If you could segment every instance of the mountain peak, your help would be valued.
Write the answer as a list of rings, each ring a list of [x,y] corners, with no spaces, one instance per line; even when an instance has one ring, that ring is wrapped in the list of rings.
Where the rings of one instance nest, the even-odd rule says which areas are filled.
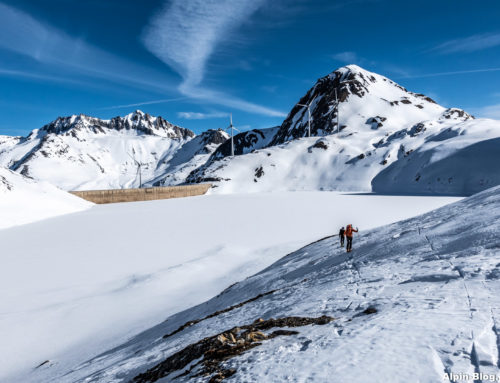
[[[378,116],[390,119],[384,124],[397,126],[398,117],[402,114],[408,115],[414,123],[438,117],[446,110],[424,95],[411,92],[393,81],[383,76],[364,69],[357,65],[351,64],[337,69],[329,74],[317,80],[316,84],[301,98],[284,121],[278,133],[270,145],[277,145],[296,138],[308,136],[308,108],[301,105],[308,105],[311,113],[311,136],[324,136],[339,132],[346,128],[365,126],[365,122]],[[350,119],[338,118],[338,115],[345,116],[346,111]]]

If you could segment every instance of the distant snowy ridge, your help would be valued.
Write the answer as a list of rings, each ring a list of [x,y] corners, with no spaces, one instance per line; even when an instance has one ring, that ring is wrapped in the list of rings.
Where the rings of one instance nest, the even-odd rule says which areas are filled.
[[[500,178],[492,165],[500,160],[500,150],[498,139],[500,135],[500,121],[477,119],[460,109],[442,107],[425,95],[411,92],[391,80],[353,65],[339,69],[320,79],[293,108],[268,144],[233,158],[222,156],[216,157],[189,175],[188,182],[214,182],[218,193],[251,192],[282,190],[327,190],[469,195],[500,183]],[[308,109],[298,104],[311,106],[311,138],[308,138]],[[337,111],[335,90],[341,103]]]
[[[187,173],[204,162],[220,143],[227,139],[227,134],[206,132],[190,143],[195,136],[193,132],[170,123],[161,117],[154,117],[139,110],[122,117],[117,117],[107,120],[81,115],[59,118],[39,129],[33,131],[26,137],[0,137],[0,164],[29,177],[50,182],[66,190],[100,189],[138,187],[140,181],[135,160],[142,163],[142,184],[153,183],[155,179],[162,178],[167,170],[171,173],[171,184],[184,182],[179,168],[181,164],[178,159],[181,158],[186,162],[183,171]],[[182,155],[185,151],[190,155]],[[175,167],[170,161],[176,162]]]
[[[353,253],[348,254],[340,247],[336,236],[325,238],[287,255],[266,269],[228,288],[207,302],[175,315],[124,344],[82,364],[61,378],[60,382],[194,382],[221,381],[230,376],[228,381],[249,382],[317,381],[322,382],[443,382],[445,374],[498,374],[498,347],[500,315],[500,263],[498,233],[500,229],[500,186],[426,214],[355,235]],[[207,341],[212,349],[203,351]],[[217,361],[217,353],[224,357]]]
[[[4,168],[0,166],[0,229],[32,222],[60,215],[84,210],[92,206],[93,204],[70,194],[53,186],[46,182],[38,182]]]

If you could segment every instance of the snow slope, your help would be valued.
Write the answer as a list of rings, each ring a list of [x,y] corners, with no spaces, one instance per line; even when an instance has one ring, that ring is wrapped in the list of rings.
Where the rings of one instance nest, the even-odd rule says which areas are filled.
[[[40,129],[32,131],[30,135],[17,141],[0,139],[0,164],[24,175],[37,179],[48,181],[65,190],[101,189],[135,187],[139,187],[139,178],[137,174],[137,167],[132,157],[144,164],[142,177],[143,181],[154,178],[180,147],[194,137],[194,133],[189,130],[176,126],[159,117],[153,117],[138,110],[123,117],[116,117],[110,120],[103,120],[83,115],[60,118]]]
[[[216,158],[191,173],[188,182],[216,182],[216,193],[253,192],[279,190],[328,190],[467,195],[483,190],[500,182],[493,165],[499,160],[500,121],[474,118],[462,110],[442,107],[426,96],[410,92],[387,78],[350,64],[320,79],[291,111],[267,147],[240,156]],[[311,138],[307,137],[308,109],[298,104],[311,104]],[[335,90],[341,103],[337,109],[335,102]],[[339,112],[340,128],[336,125]]]
[[[474,381],[473,373],[483,374],[482,382],[499,379],[500,321],[500,244],[498,234],[500,230],[500,186],[432,212],[373,230],[362,230],[355,238],[354,251],[349,254],[340,248],[335,237],[320,240],[291,253],[264,270],[230,287],[207,302],[170,317],[162,323],[76,368],[70,374],[55,380],[63,382],[193,382],[220,381],[220,376],[230,376],[229,382],[381,382],[417,382],[428,383],[450,381],[448,374],[461,374],[457,381]],[[322,318],[321,323],[290,328],[270,319],[288,318],[291,323],[300,321],[291,317]],[[246,338],[241,333],[247,324],[262,329],[270,321],[274,326],[260,333],[247,333]],[[211,349],[199,354],[196,350],[211,341]],[[229,358],[216,365],[217,352]],[[222,375],[199,375],[210,368]],[[222,333],[218,338],[206,338]],[[202,364],[210,359],[212,364]]]
[[[165,166],[161,166],[161,161],[155,172],[161,175],[147,182],[148,185],[161,186],[169,186],[184,183],[188,175],[194,170],[205,164],[209,158],[229,137],[227,133],[221,130],[207,130],[189,141],[182,145],[168,161],[165,161]]]
[[[483,119],[466,121],[441,130],[438,134],[426,138],[424,143],[408,155],[393,163],[377,175],[372,181],[372,189],[377,192],[403,192],[408,193],[424,191],[431,194],[446,194],[471,195],[487,188],[500,184],[500,173],[497,166],[500,149],[500,127],[498,121]]]
[[[5,347],[0,347],[0,382],[70,382],[96,371],[100,364],[94,362],[88,367],[65,376],[84,361],[121,344],[134,335],[162,321],[167,317],[204,301],[228,286],[263,269],[289,252],[336,231],[350,219],[362,229],[372,228],[430,210],[458,199],[438,197],[402,197],[344,194],[329,192],[298,192],[290,193],[248,194],[223,196],[213,195],[168,200],[94,206],[87,211],[0,231],[1,254],[0,283],[0,337]],[[245,294],[251,295],[254,291],[250,289]]]
[[[72,195],[51,185],[46,182],[38,182],[4,168],[0,167],[0,229],[36,221],[60,215],[81,211],[90,208],[93,204]]]

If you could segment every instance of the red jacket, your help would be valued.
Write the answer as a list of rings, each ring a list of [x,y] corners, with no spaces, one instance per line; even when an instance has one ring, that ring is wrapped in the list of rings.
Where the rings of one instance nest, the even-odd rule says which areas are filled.
[[[358,232],[358,230],[352,228],[352,225],[347,225],[346,229],[345,234],[347,237],[351,237],[353,236],[353,232]]]

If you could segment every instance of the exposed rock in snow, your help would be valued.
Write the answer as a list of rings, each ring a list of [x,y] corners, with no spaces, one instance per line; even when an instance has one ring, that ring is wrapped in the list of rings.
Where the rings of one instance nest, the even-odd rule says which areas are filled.
[[[272,127],[274,128],[260,129],[254,129],[244,132],[238,134],[233,137],[234,143],[234,155],[242,155],[260,149],[269,145],[278,131],[279,127]],[[231,140],[228,140],[216,150],[212,158],[212,160],[220,159],[231,155]]]
[[[211,182],[215,179],[205,177],[204,172],[209,166],[218,160],[231,156],[231,146],[234,145],[234,155],[236,156],[254,152],[269,145],[269,144],[275,136],[278,130],[278,126],[273,128],[261,129],[255,129],[237,134],[233,138],[233,143],[232,145],[230,137],[216,149],[214,153],[202,164],[194,169],[185,180],[190,183]]]

